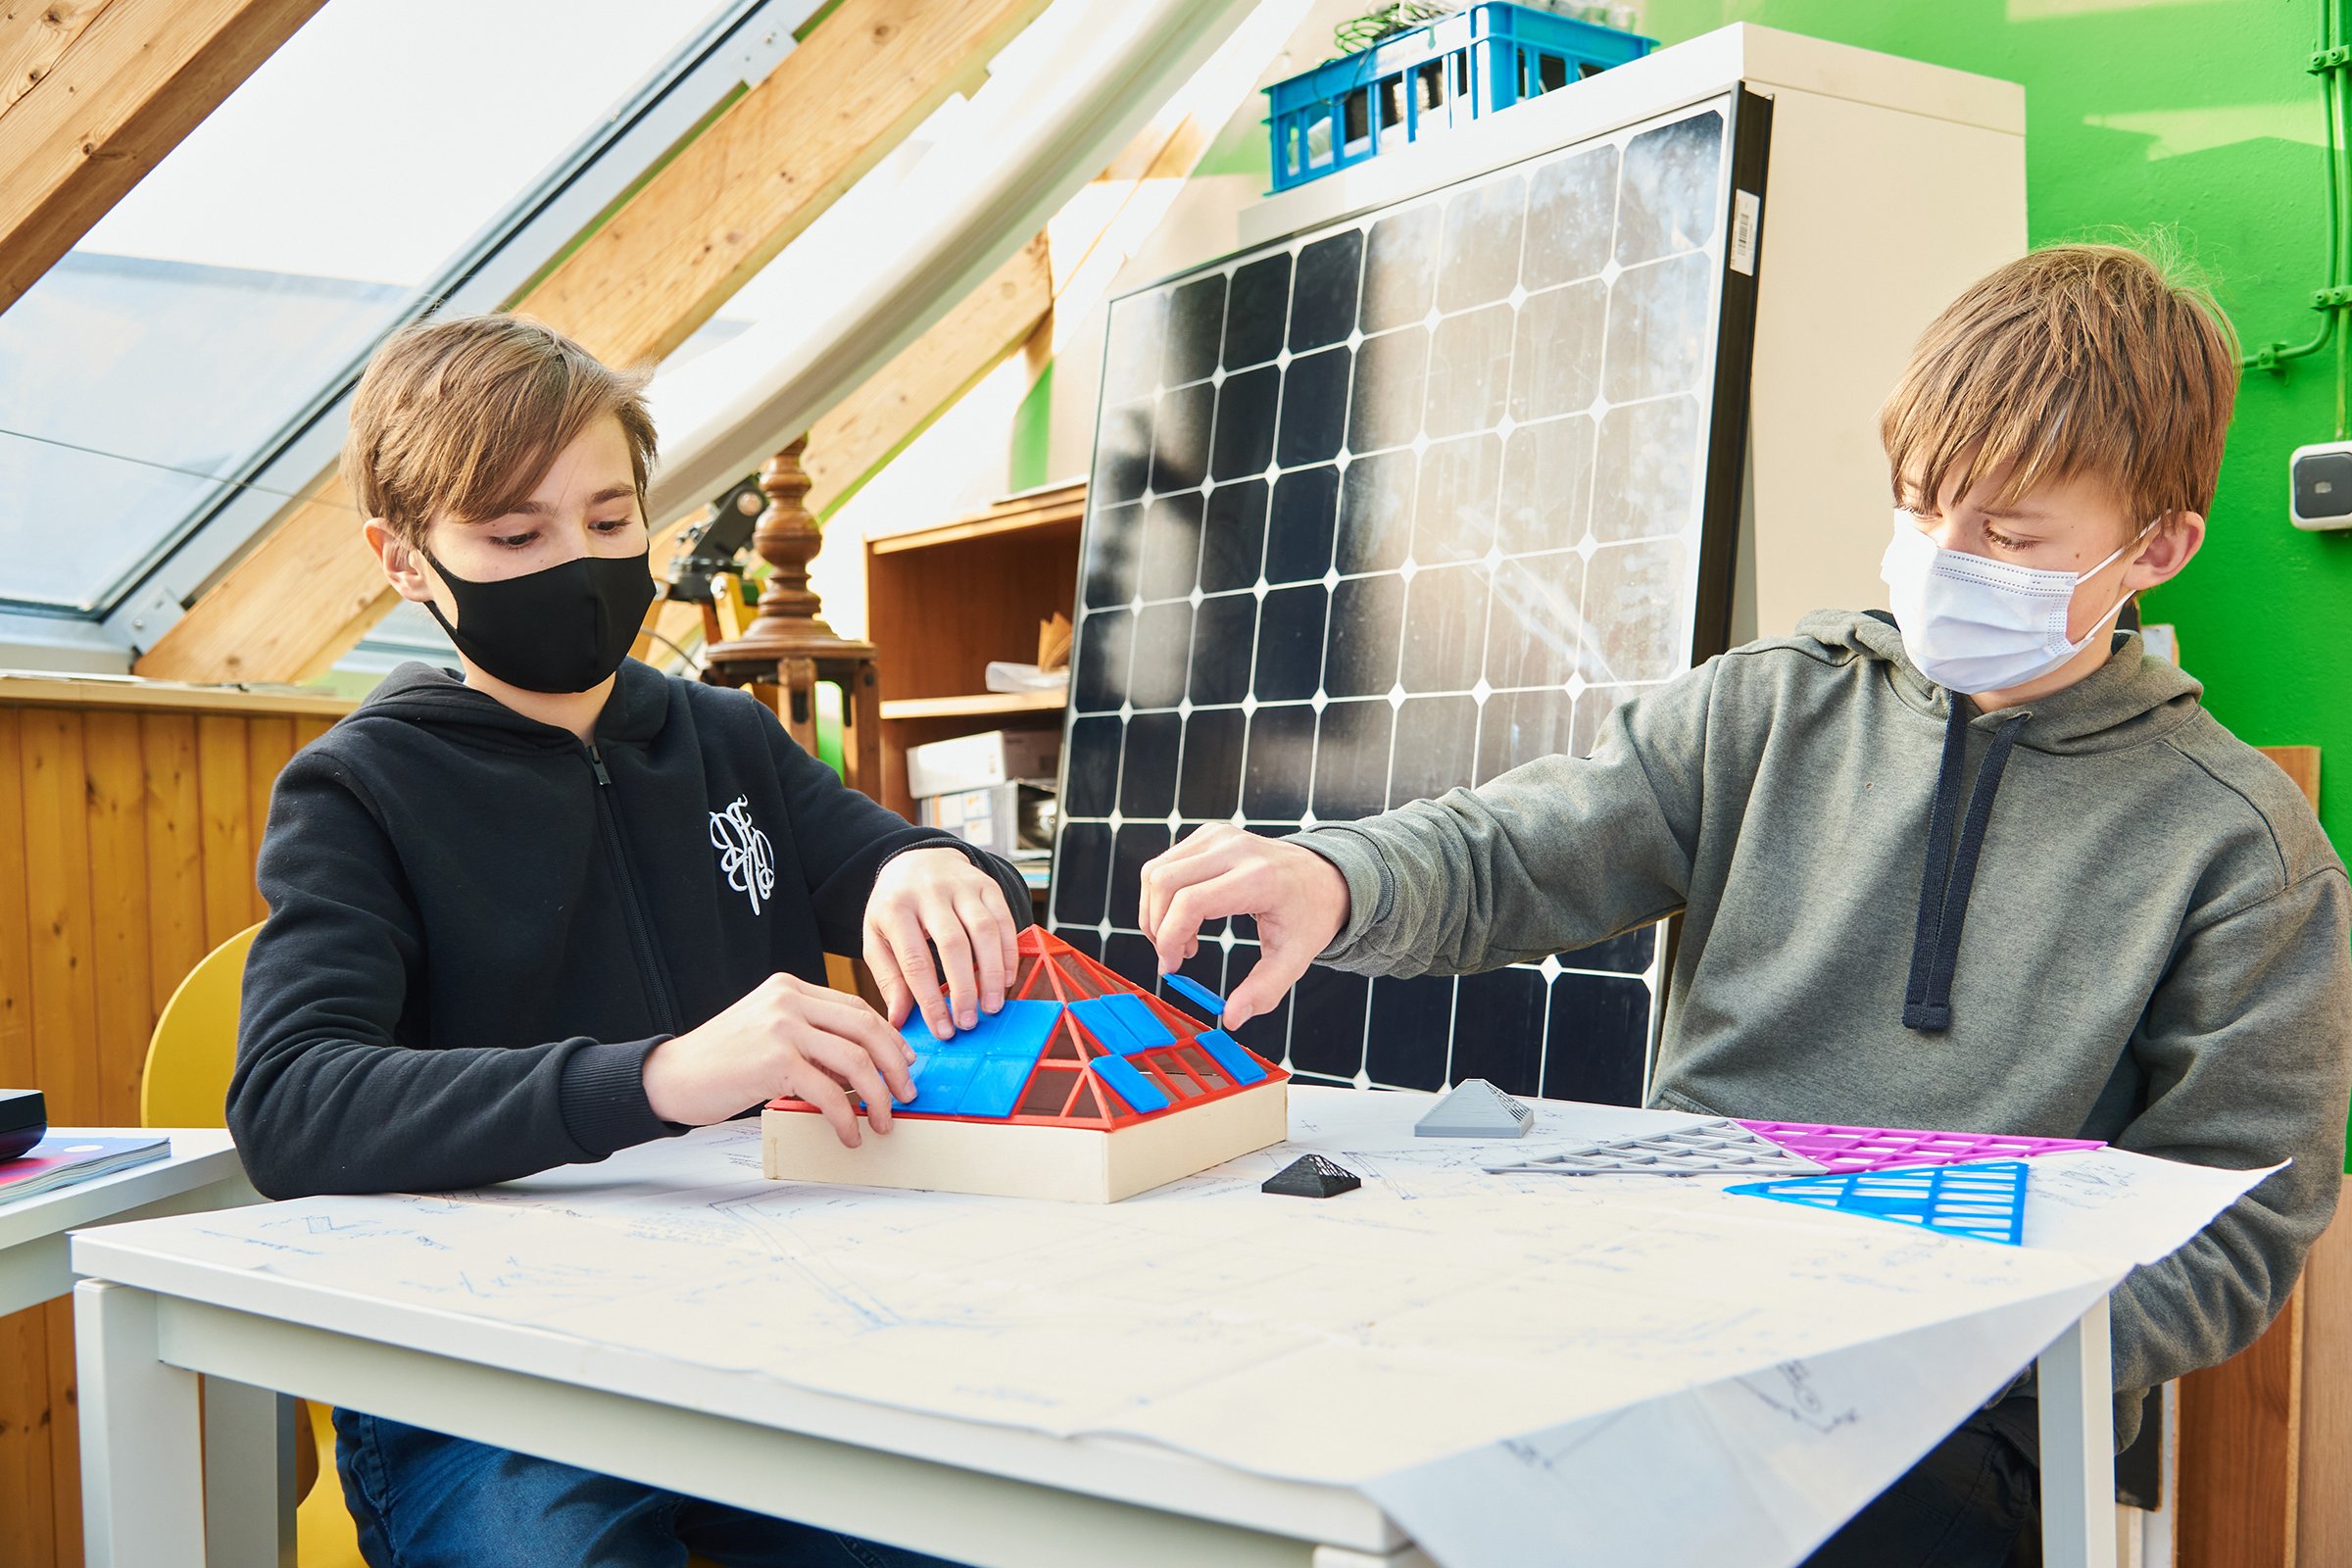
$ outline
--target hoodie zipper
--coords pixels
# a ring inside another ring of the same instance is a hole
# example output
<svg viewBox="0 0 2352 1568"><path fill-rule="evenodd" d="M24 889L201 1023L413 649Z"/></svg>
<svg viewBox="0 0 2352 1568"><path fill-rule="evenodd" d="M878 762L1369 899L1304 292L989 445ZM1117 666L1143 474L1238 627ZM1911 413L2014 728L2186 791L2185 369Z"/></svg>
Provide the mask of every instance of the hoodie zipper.
<svg viewBox="0 0 2352 1568"><path fill-rule="evenodd" d="M667 1033L674 1034L685 1032L652 936L653 926L629 864L621 829L610 796L611 776L593 740L584 744L597 785L595 795L599 818L620 887L624 915L647 993Z"/></svg>

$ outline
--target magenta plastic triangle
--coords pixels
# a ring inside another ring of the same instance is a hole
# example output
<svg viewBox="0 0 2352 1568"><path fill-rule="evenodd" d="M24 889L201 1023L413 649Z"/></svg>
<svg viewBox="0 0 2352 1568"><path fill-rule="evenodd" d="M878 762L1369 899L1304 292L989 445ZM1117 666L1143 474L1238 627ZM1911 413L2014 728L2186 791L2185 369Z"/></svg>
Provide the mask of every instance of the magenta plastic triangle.
<svg viewBox="0 0 2352 1568"><path fill-rule="evenodd" d="M1740 1119L1740 1124L1788 1151L1819 1164L1834 1175L1997 1159L2015 1159L2049 1153L2102 1148L2100 1141Z"/></svg>

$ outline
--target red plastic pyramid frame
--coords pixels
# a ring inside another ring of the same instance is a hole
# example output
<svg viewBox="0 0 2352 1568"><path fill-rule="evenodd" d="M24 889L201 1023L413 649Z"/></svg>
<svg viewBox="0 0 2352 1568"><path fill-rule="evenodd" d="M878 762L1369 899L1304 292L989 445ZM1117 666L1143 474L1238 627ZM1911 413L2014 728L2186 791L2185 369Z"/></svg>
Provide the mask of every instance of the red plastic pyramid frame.
<svg viewBox="0 0 2352 1568"><path fill-rule="evenodd" d="M1009 1100L1009 1112L971 1114L895 1107L890 1131L845 1150L812 1105L796 1098L771 1101L762 1116L763 1170L770 1178L1109 1202L1276 1143L1287 1136L1287 1072L1212 1026L1189 1016L1039 928L1019 937L1020 959L1006 1001L1058 1005L1044 1043ZM933 1042L915 1019L907 1034L918 1053L943 1056L936 1072L950 1072L954 1042ZM1090 1012L1112 1032L1167 1034L1164 1041L1106 1040L1086 1019ZM1102 997L1119 999L1114 1010L1084 1006ZM1158 1030L1136 1030L1139 1006ZM936 1076L924 1076L917 1086L927 1094ZM1010 1088L1009 1078L997 1079L999 1095Z"/></svg>
<svg viewBox="0 0 2352 1568"><path fill-rule="evenodd" d="M1237 1085L1199 1041L1212 1030L1037 926L1019 935L1020 961L1006 1000L1058 1002L1064 1005L1009 1117L979 1118L894 1110L894 1118L1085 1127L1103 1131L1151 1117L1177 1114L1194 1105L1226 1098L1270 1081L1288 1081L1289 1073L1234 1041L1231 1049L1241 1050L1265 1072L1263 1078ZM1100 1039L1066 1004L1109 995L1134 995L1167 1028L1174 1041L1124 1055L1168 1102L1164 1108L1138 1112L1088 1069L1089 1062L1122 1054ZM794 1098L771 1101L768 1109L815 1114L814 1106Z"/></svg>
<svg viewBox="0 0 2352 1568"><path fill-rule="evenodd" d="M1830 1175L1842 1175L2000 1159L2018 1159L2048 1153L2104 1148L2100 1141L1740 1119L1739 1124L1793 1153L1821 1164Z"/></svg>

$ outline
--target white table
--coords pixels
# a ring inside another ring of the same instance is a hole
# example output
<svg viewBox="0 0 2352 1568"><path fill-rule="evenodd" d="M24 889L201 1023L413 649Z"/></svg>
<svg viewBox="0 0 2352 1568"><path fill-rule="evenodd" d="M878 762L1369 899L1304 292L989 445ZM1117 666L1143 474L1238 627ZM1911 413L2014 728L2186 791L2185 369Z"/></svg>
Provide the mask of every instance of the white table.
<svg viewBox="0 0 2352 1568"><path fill-rule="evenodd" d="M69 1266L68 1231L96 1224L237 1206L261 1200L247 1180L227 1131L209 1129L154 1130L148 1129L53 1129L50 1136L61 1139L169 1136L172 1149L167 1157L18 1201L0 1201L0 1316L68 1294L75 1279Z"/></svg>
<svg viewBox="0 0 2352 1568"><path fill-rule="evenodd" d="M69 1257L69 1233L94 1226L245 1206L263 1201L247 1178L229 1133L216 1129L52 1128L49 1136L60 1139L168 1136L172 1148L165 1157L21 1200L0 1203L0 1313L10 1313L68 1294L76 1281ZM264 1442L284 1464L288 1506L292 1497L292 1403L263 1391L223 1387L210 1390L204 1405L204 1433L222 1452ZM276 1528L266 1498L242 1512L260 1517L260 1529ZM238 1511L224 1505L219 1510L225 1521Z"/></svg>
<svg viewBox="0 0 2352 1568"><path fill-rule="evenodd" d="M272 1247L302 1252L299 1204L258 1214L88 1233L75 1240L74 1265L90 1278L77 1289L87 1552L92 1568L291 1562L289 1421L279 1400L240 1399L231 1416L243 1441L225 1444L215 1420L209 1465L199 1468L197 1376L320 1400L983 1565L1291 1564L1308 1568L1407 1568L1430 1561L1384 1511L1355 1488L1257 1474L1173 1447L1116 1436L1060 1436L805 1387L461 1307L420 1301L357 1279L343 1287L221 1261L220 1237L252 1243L255 1220L280 1216ZM2103 1297L2040 1357L2046 1535L2052 1568L2108 1568L2114 1559L2106 1305ZM425 1250L436 1248L430 1212L403 1218ZM330 1208L309 1215L314 1234L337 1228ZM606 1234L581 1220L580 1247L595 1248ZM485 1266L526 1268L519 1255Z"/></svg>

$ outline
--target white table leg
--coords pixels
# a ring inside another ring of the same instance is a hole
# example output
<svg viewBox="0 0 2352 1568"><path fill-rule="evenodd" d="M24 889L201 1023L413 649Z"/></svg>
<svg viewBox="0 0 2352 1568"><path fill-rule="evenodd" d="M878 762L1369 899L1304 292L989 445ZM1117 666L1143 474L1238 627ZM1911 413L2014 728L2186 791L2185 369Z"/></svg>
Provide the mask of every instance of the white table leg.
<svg viewBox="0 0 2352 1568"><path fill-rule="evenodd" d="M2038 1360L2038 1400L2043 1554L2045 1568L2116 1568L2112 1366L2108 1300L2103 1296L2046 1349Z"/></svg>
<svg viewBox="0 0 2352 1568"><path fill-rule="evenodd" d="M295 1400L268 1390L210 1376L204 1380L204 1499L206 1544L210 1568L295 1568Z"/></svg>
<svg viewBox="0 0 2352 1568"><path fill-rule="evenodd" d="M203 1568L204 1550L197 1378L159 1360L155 1297L132 1288L87 1280L74 1289L86 1568Z"/></svg>

